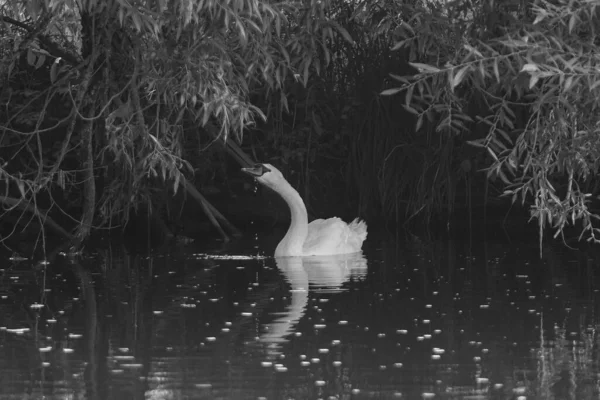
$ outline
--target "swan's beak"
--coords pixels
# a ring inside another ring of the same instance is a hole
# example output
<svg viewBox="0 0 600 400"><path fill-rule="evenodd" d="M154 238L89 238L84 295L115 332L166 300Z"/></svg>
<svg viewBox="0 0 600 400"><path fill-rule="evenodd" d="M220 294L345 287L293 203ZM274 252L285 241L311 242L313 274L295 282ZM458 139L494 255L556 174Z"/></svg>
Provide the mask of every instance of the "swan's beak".
<svg viewBox="0 0 600 400"><path fill-rule="evenodd" d="M260 177L266 173L271 171L271 170L262 164L255 164L254 167L244 168L240 169L244 172L256 178Z"/></svg>

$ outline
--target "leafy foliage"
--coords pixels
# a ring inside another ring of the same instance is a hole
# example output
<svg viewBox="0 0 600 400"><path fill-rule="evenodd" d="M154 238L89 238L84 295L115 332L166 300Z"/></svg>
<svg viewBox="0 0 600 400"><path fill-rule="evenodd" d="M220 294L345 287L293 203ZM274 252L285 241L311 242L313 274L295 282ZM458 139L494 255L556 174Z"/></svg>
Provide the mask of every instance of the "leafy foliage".
<svg viewBox="0 0 600 400"><path fill-rule="evenodd" d="M506 186L506 194L531 204L531 216L539 221L540 239L546 225L551 225L559 236L569 223L582 222L582 232L592 241L598 241L598 231L593 222L599 218L590 208L590 201L597 192L594 176L598 169L599 144L598 137L598 92L600 85L598 46L595 32L598 26L598 1L540 1L497 3L486 14L506 16L501 26L478 25L476 12L466 19L450 6L444 14L427 13L434 23L423 24L414 19L403 21L406 37L395 46L400 49L408 49L414 66L419 72L413 76L393 76L401 85L390 89L383 94L405 93L407 110L415 115L417 130L434 129L444 135L471 136L471 144L485 148L491 158L487 177L499 177ZM432 33L432 27L445 26L449 33L439 47L429 45L431 36L441 38L440 32ZM472 138L475 132L483 132L480 138Z"/></svg>
<svg viewBox="0 0 600 400"><path fill-rule="evenodd" d="M56 204L53 193L56 189L73 194L75 202L81 202L85 218L69 217L79 222L78 236L85 237L89 232L92 213L102 225L126 222L130 208L142 202L151 204L152 186L163 192L160 182L177 192L183 174L192 171L195 152L183 147L185 133L202 133L202 127L209 126L225 139L230 135L240 139L244 130L266 114L251 102L251 95L258 93L279 93L283 104L287 104L283 87L293 77L307 83L309 71L320 71L330 58L325 41L335 33L325 14L328 1L274 2L266 0L206 1L202 0L133 2L121 0L75 2L71 0L29 0L0 3L0 51L3 55L0 67L2 79L0 123L3 129L0 175L8 192L27 203L46 202L48 207ZM98 197L94 194L96 184L100 184Z"/></svg>

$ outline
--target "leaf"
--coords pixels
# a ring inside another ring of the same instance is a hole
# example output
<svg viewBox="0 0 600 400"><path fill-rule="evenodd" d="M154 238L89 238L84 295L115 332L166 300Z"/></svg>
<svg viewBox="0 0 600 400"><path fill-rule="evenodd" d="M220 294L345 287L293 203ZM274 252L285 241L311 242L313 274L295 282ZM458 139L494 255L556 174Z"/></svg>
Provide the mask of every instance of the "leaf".
<svg viewBox="0 0 600 400"><path fill-rule="evenodd" d="M336 29L348 43L353 44L354 44L354 41L349 32L342 26L336 22L332 21L329 22L332 23Z"/></svg>
<svg viewBox="0 0 600 400"><path fill-rule="evenodd" d="M407 111L412 114L417 115L419 114L418 111L411 107L404 105L403 104L403 108Z"/></svg>
<svg viewBox="0 0 600 400"><path fill-rule="evenodd" d="M178 170L176 174L175 172L175 177L173 187L173 192L176 193L177 193L178 188L180 183L181 174Z"/></svg>
<svg viewBox="0 0 600 400"><path fill-rule="evenodd" d="M536 84L539 80L539 76L538 74L534 74L532 75L531 75L529 83L529 89L532 89Z"/></svg>
<svg viewBox="0 0 600 400"><path fill-rule="evenodd" d="M25 192L24 185L23 181L19 179L17 182L17 185L22 198L24 199L25 197Z"/></svg>
<svg viewBox="0 0 600 400"><path fill-rule="evenodd" d="M547 14L545 10L542 10L538 11L537 15L533 23L534 25L539 23L544 20L547 16Z"/></svg>
<svg viewBox="0 0 600 400"><path fill-rule="evenodd" d="M401 48L406 46L406 44L413 38L408 38L395 43L394 45L391 49L391 51L395 51Z"/></svg>
<svg viewBox="0 0 600 400"><path fill-rule="evenodd" d="M482 148L486 148L485 142L487 141L483 138L482 139L478 139L474 140L466 141L467 144L477 147Z"/></svg>
<svg viewBox="0 0 600 400"><path fill-rule="evenodd" d="M598 87L600 84L600 79L597 80L591 85L589 90L591 91Z"/></svg>
<svg viewBox="0 0 600 400"><path fill-rule="evenodd" d="M439 73L441 70L433 66L421 63L409 63L412 67L416 68L419 72L426 73Z"/></svg>
<svg viewBox="0 0 600 400"><path fill-rule="evenodd" d="M521 68L521 72L535 72L539 70L538 66L536 64L532 63L528 63L522 66L524 67Z"/></svg>
<svg viewBox="0 0 600 400"><path fill-rule="evenodd" d="M28 65L33 66L35 62L36 58L36 57L34 53L31 49L28 49L27 54L27 59Z"/></svg>
<svg viewBox="0 0 600 400"><path fill-rule="evenodd" d="M393 95L403 90L403 88L390 88L392 89L387 89L381 92L380 94L385 96L392 95Z"/></svg>
<svg viewBox="0 0 600 400"><path fill-rule="evenodd" d="M575 12L573 12L569 20L569 33L571 34L575 26L575 24L577 21L577 16Z"/></svg>
<svg viewBox="0 0 600 400"><path fill-rule="evenodd" d="M483 58L483 54L479 51L470 45L469 44L465 44L463 47L470 53L474 54L481 58Z"/></svg>
<svg viewBox="0 0 600 400"><path fill-rule="evenodd" d="M470 67L468 66L464 66L466 67L461 68L458 72L454 77L451 84L453 89L459 85L461 83Z"/></svg>
<svg viewBox="0 0 600 400"><path fill-rule="evenodd" d="M566 93L572 86L573 82L573 76L570 76L565 80L563 89L562 93Z"/></svg>
<svg viewBox="0 0 600 400"><path fill-rule="evenodd" d="M400 82L408 84L410 80L413 77L409 76L401 76L393 74L390 74L391 77L396 80Z"/></svg>
<svg viewBox="0 0 600 400"><path fill-rule="evenodd" d="M45 61L46 56L42 54L37 57L37 61L35 65L35 69L38 69L43 66L43 65Z"/></svg>
<svg viewBox="0 0 600 400"><path fill-rule="evenodd" d="M486 146L486 149L488 152L496 162L499 161L496 155L492 149L490 147Z"/></svg>
<svg viewBox="0 0 600 400"><path fill-rule="evenodd" d="M407 90L405 100L405 104L406 106L410 106L412 99L413 92L414 90L414 86L409 86Z"/></svg>
<svg viewBox="0 0 600 400"><path fill-rule="evenodd" d="M59 56L53 63L51 67L50 72L51 83L55 83L57 78L58 72L58 67L61 59Z"/></svg>

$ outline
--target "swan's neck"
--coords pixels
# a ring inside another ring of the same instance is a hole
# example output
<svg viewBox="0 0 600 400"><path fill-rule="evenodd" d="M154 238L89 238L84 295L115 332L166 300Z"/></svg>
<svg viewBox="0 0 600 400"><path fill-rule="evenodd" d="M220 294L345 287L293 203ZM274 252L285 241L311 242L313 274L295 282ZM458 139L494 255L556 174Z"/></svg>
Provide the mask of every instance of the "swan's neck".
<svg viewBox="0 0 600 400"><path fill-rule="evenodd" d="M291 213L291 223L286 234L277 247L275 252L275 256L301 256L303 253L303 246L308 233L308 220L306 207L302 199L296 190L287 182L277 190L277 191L285 201L290 209Z"/></svg>

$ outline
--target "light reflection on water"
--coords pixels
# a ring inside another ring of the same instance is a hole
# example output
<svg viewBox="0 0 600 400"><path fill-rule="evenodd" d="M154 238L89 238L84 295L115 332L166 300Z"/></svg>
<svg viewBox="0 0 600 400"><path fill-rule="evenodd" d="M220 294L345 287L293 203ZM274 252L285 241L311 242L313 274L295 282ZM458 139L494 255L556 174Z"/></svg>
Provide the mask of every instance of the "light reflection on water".
<svg viewBox="0 0 600 400"><path fill-rule="evenodd" d="M566 256L546 247L544 259L539 261L536 248L520 248L503 243L425 242L417 239L401 242L384 238L380 241L371 239L364 255L279 259L247 255L232 249L208 251L187 247L151 255L127 255L109 247L88 258L59 258L44 268L33 269L25 260L7 260L0 268L0 398L93 399L303 399L326 398L561 399L598 398L599 390L596 277L599 263L582 253Z"/></svg>

